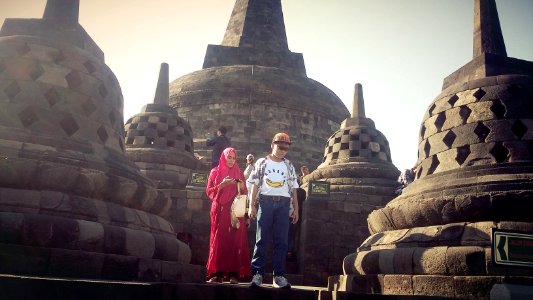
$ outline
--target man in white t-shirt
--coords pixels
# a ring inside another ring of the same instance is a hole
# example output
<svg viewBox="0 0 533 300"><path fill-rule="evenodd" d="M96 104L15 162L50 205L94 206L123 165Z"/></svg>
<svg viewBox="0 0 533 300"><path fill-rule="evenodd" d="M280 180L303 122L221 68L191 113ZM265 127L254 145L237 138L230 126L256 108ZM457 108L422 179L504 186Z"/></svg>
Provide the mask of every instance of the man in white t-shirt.
<svg viewBox="0 0 533 300"><path fill-rule="evenodd" d="M272 152L266 157L257 160L254 171L247 180L253 184L252 189L250 216L254 220L257 216L257 224L256 241L251 265L253 277L251 287L261 287L266 261L266 255L269 239L273 237L273 286L279 288L291 288L290 284L285 277L285 262L288 246L288 233L290 220L295 225L298 221L298 204L296 191L299 186L297 182L297 177L294 167L290 161L284 158L291 144L290 137L285 133L279 133L274 136L271 146ZM291 202L293 207L291 211Z"/></svg>

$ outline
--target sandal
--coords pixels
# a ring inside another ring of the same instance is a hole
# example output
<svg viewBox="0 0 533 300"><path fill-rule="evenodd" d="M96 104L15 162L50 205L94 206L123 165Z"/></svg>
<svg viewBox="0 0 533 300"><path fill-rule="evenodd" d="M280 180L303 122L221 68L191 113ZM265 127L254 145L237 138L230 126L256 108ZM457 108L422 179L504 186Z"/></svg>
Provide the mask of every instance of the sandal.
<svg viewBox="0 0 533 300"><path fill-rule="evenodd" d="M215 276L211 277L208 281L210 283L222 283L222 278L217 276Z"/></svg>
<svg viewBox="0 0 533 300"><path fill-rule="evenodd" d="M231 278L230 276L229 283L232 284L238 284L239 282L237 278L232 276Z"/></svg>

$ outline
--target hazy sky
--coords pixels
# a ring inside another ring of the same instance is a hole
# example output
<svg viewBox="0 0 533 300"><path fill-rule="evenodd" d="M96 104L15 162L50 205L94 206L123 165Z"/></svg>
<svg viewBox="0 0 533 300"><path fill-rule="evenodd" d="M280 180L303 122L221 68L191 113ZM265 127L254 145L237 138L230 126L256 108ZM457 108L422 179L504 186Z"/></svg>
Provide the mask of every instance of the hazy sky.
<svg viewBox="0 0 533 300"><path fill-rule="evenodd" d="M442 79L472 59L473 0L282 0L289 47L291 51L303 53L308 76L324 84L336 93L350 110L353 97L353 85L358 82L363 85L366 116L374 120L377 127L389 140L393 162L400 169L411 167L417 160L418 133L424 112L441 90ZM171 81L185 74L201 69L207 45L221 43L235 0L80 0L80 23L105 53L106 61L119 80L124 97L124 120L140 112L142 106L153 101L160 63L169 62ZM533 0L497 0L498 8L508 56L533 61ZM41 18L47 0L0 0L0 23L6 18Z"/></svg>

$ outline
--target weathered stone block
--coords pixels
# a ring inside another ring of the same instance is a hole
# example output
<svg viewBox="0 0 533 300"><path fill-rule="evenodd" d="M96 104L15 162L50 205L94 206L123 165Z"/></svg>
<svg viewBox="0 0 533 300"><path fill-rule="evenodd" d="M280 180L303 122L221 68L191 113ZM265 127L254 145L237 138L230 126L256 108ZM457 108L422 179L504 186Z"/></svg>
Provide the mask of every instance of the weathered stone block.
<svg viewBox="0 0 533 300"><path fill-rule="evenodd" d="M433 275L442 274L447 274L446 269L446 255L447 247L441 247L425 248L417 248L413 254L414 274L429 274Z"/></svg>
<svg viewBox="0 0 533 300"><path fill-rule="evenodd" d="M413 295L414 293L413 286L413 282L412 275L385 275L383 281L383 294L388 295Z"/></svg>
<svg viewBox="0 0 533 300"><path fill-rule="evenodd" d="M449 297L454 297L454 282L453 277L449 276L425 275L414 275L413 278L413 287L414 295L440 296Z"/></svg>
<svg viewBox="0 0 533 300"><path fill-rule="evenodd" d="M485 250L481 247L471 247L449 247L446 253L446 263L449 274L458 275L486 275L485 256Z"/></svg>

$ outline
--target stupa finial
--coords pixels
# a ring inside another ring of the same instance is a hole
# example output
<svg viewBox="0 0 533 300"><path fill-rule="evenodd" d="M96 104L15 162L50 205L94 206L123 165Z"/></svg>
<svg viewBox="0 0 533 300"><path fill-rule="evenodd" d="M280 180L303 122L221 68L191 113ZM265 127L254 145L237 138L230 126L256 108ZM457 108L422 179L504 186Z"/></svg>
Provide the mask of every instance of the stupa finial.
<svg viewBox="0 0 533 300"><path fill-rule="evenodd" d="M495 0L474 0L474 27L473 50L473 56L474 58L485 53L490 53L507 57L506 49L502 33L500 24Z"/></svg>
<svg viewBox="0 0 533 300"><path fill-rule="evenodd" d="M169 103L169 65L166 63L162 63L160 69L159 77L154 98L154 104L168 105Z"/></svg>
<svg viewBox="0 0 533 300"><path fill-rule="evenodd" d="M78 23L79 17L79 8L80 0L47 0L45 10L43 15L43 19L61 21L71 23Z"/></svg>
<svg viewBox="0 0 533 300"><path fill-rule="evenodd" d="M281 0L236 0L236 1L222 44L224 46L247 47L274 50L275 51L288 51L288 45L282 9Z"/></svg>
<svg viewBox="0 0 533 300"><path fill-rule="evenodd" d="M363 90L362 86L360 83L356 83L354 89L353 107L352 110L352 118L366 118L365 113L364 103Z"/></svg>

